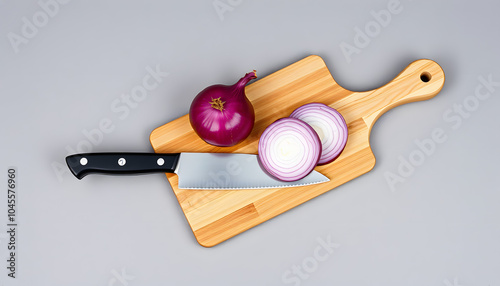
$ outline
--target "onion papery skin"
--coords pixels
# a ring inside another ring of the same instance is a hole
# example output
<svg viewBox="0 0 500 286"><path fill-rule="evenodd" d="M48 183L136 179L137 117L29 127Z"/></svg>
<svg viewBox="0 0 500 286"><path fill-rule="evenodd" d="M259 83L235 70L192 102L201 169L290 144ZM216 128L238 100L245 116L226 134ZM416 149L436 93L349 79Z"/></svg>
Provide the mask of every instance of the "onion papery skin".
<svg viewBox="0 0 500 286"><path fill-rule="evenodd" d="M294 118L281 118L267 127L259 139L258 150L258 155L260 163L269 174L278 179L284 181L295 181L304 178L314 169L318 162L321 154L321 142L316 132L309 125L302 121Z"/></svg>
<svg viewBox="0 0 500 286"><path fill-rule="evenodd" d="M253 128L255 120L255 115L253 107L251 103L246 96L245 91L246 84L252 79L256 78L255 71L247 74L234 85L213 85L206 88L199 93L192 102L189 113L189 117L191 125L199 137L209 144L221 147L227 147L235 145L247 138Z"/></svg>
<svg viewBox="0 0 500 286"><path fill-rule="evenodd" d="M348 130L346 122L342 115L336 110L324 104L315 102L313 103L306 104L298 108L291 113L290 117L301 120L310 125L319 135L322 145L322 155L317 165L324 165L332 162L339 157L346 145L348 137Z"/></svg>

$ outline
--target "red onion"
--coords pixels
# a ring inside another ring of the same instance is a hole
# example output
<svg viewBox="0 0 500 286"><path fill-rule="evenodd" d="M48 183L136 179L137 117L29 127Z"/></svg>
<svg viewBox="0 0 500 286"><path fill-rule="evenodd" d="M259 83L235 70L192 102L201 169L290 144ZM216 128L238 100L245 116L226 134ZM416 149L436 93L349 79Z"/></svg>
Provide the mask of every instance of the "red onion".
<svg viewBox="0 0 500 286"><path fill-rule="evenodd" d="M206 88L196 96L191 105L189 115L191 125L200 138L210 144L222 147L232 146L244 140L250 133L253 127L255 118L254 110L252 105L245 95L245 85L252 79L256 79L256 71L248 73L235 84L231 86L227 85L213 85Z"/></svg>
<svg viewBox="0 0 500 286"><path fill-rule="evenodd" d="M298 119L303 121L310 125L316 132L321 140L322 148L322 153L318 164L323 165L332 162L341 154L347 143L348 131L346 123L342 115L334 109L322 103L310 103L302 106L293 111L290 117Z"/></svg>
<svg viewBox="0 0 500 286"><path fill-rule="evenodd" d="M321 143L318 136L311 126L300 120L293 118L283 118L276 121L267 127L260 138L258 146L258 155L261 164L268 173L280 180L285 181L296 181L306 176L314 169L317 164L321 154Z"/></svg>

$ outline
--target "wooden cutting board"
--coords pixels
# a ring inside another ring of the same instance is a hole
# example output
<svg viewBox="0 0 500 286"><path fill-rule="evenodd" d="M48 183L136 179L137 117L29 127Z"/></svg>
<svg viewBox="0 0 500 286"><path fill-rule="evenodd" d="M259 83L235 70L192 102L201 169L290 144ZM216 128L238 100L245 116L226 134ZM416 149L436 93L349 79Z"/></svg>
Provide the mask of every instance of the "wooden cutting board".
<svg viewBox="0 0 500 286"><path fill-rule="evenodd" d="M259 137L267 126L279 118L286 117L296 108L309 102L321 102L334 108L342 114L347 122L349 134L347 145L340 157L335 162L315 168L331 180L325 183L300 187L273 189L221 191L205 190L178 190L178 178L176 174L166 174L171 186L199 244L206 247L211 247L332 189L371 170L376 162L370 146L370 132L377 118L388 110L405 103L429 99L439 93L445 81L444 72L436 62L424 59L413 62L393 80L380 88L364 92L355 92L344 89L336 83L324 62L319 56L311 55L247 86L246 91L247 96L254 106L256 118L254 129L247 139L233 147L217 147L207 144L195 134L186 115L155 129L150 136L150 141L156 153L199 152L228 152L257 154Z"/></svg>

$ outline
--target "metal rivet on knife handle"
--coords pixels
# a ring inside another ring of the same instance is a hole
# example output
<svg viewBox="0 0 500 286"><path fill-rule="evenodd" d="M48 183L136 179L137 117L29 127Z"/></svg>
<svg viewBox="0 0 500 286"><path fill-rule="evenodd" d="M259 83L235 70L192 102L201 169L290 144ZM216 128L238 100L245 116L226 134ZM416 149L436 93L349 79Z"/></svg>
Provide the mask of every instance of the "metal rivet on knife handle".
<svg viewBox="0 0 500 286"><path fill-rule="evenodd" d="M163 158L159 158L157 161L157 163L159 166L163 166L165 162Z"/></svg>
<svg viewBox="0 0 500 286"><path fill-rule="evenodd" d="M118 160L118 165L123 166L127 163L126 162L125 158L121 158L119 159Z"/></svg>
<svg viewBox="0 0 500 286"><path fill-rule="evenodd" d="M88 163L88 159L84 157L80 159L80 164L84 166Z"/></svg>

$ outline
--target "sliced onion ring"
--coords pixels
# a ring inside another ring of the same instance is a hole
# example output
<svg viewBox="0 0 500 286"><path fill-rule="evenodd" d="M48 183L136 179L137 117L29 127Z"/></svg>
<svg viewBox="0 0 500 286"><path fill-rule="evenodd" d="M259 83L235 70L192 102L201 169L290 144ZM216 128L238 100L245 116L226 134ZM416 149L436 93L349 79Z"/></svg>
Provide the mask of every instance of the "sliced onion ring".
<svg viewBox="0 0 500 286"><path fill-rule="evenodd" d="M261 136L259 140L258 150L260 163L269 174L282 181L295 181L301 179L309 174L314 169L317 164L321 154L321 142L317 134L312 127L300 120L293 118L283 118L276 121L267 127Z"/></svg>
<svg viewBox="0 0 500 286"><path fill-rule="evenodd" d="M293 111L290 117L298 119L303 121L310 125L317 133L322 143L322 153L318 164L323 165L332 162L339 156L346 146L348 135L347 125L344 118L338 111L322 103L310 103L302 106Z"/></svg>

